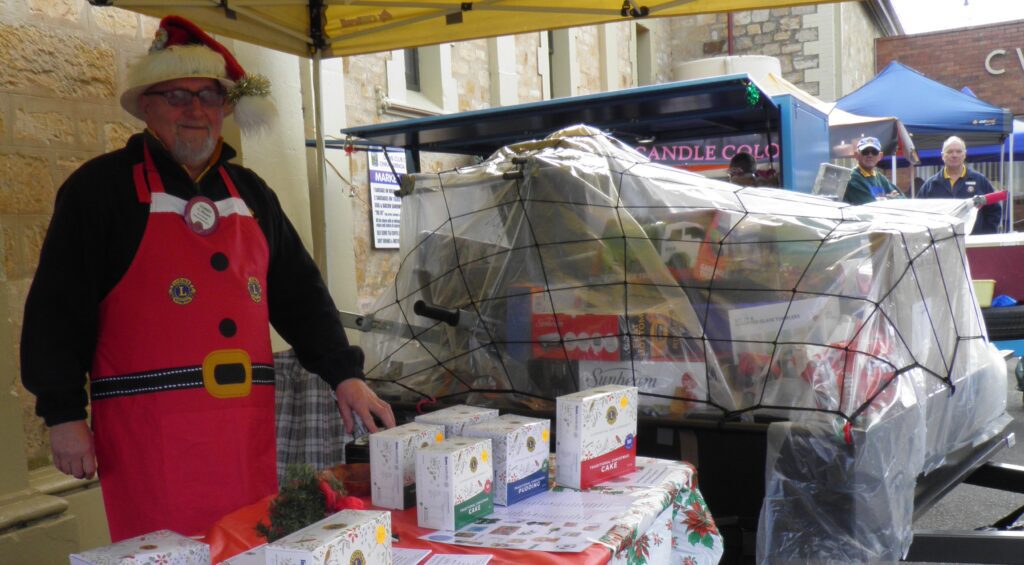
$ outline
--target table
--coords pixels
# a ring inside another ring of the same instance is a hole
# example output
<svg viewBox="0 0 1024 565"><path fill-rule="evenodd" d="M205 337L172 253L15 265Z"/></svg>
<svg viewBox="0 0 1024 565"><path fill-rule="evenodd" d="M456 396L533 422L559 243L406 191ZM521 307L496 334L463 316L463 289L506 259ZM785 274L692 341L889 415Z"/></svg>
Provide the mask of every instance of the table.
<svg viewBox="0 0 1024 565"><path fill-rule="evenodd" d="M398 537L394 547L429 549L434 553L455 554L493 553L492 564L509 563L551 564L683 564L690 565L719 563L723 552L722 538L697 486L697 472L689 463L637 457L637 473L593 487L588 491L630 495L636 499L633 505L601 540L580 553L557 553L470 547L429 542L418 538L432 531L416 526L416 508L392 511L392 531ZM204 541L210 545L214 564L263 543L253 528L258 520L266 520L268 506L272 496L238 510L219 519L207 532ZM636 485L634 479L644 470L663 471L664 475L656 485ZM370 509L370 497L361 497ZM553 490L566 490L557 486Z"/></svg>

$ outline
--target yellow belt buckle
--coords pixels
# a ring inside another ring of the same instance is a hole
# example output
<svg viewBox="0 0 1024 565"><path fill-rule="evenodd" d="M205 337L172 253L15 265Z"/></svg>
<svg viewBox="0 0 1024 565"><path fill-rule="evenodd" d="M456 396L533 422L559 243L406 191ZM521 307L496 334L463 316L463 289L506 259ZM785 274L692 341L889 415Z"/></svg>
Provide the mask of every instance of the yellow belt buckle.
<svg viewBox="0 0 1024 565"><path fill-rule="evenodd" d="M246 351L239 349L225 349L211 352L204 360L202 370L204 386L211 395L217 398L231 398L244 397L250 394L252 386L252 372L251 359Z"/></svg>

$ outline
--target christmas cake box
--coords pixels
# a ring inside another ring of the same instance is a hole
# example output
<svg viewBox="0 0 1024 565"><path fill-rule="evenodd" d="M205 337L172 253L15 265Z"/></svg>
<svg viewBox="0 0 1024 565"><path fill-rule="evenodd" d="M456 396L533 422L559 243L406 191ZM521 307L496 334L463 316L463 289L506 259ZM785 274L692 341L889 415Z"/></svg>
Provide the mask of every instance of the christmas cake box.
<svg viewBox="0 0 1024 565"><path fill-rule="evenodd" d="M415 453L419 449L444 440L444 427L439 425L423 424L414 422L378 432L370 435L369 442L371 477L371 493L373 506L402 510L416 505Z"/></svg>
<svg viewBox="0 0 1024 565"><path fill-rule="evenodd" d="M175 565L209 565L211 561L209 545L205 544L168 530L161 530L128 539L106 546L69 555L70 565L154 565L158 564Z"/></svg>
<svg viewBox="0 0 1024 565"><path fill-rule="evenodd" d="M495 504L507 506L534 495L547 491L549 486L550 421L507 414L494 419L468 426L463 431L464 437L490 438L492 442L494 474L493 491Z"/></svg>
<svg viewBox="0 0 1024 565"><path fill-rule="evenodd" d="M440 425L444 426L445 437L449 438L461 435L463 428L467 425L477 423L498 417L499 413L497 409L484 408L466 405L456 405L426 414L417 415L414 420L419 423Z"/></svg>
<svg viewBox="0 0 1024 565"><path fill-rule="evenodd" d="M320 521L301 529L265 546L266 565L329 565L374 564L390 565L392 561L391 515L389 511L343 510Z"/></svg>
<svg viewBox="0 0 1024 565"><path fill-rule="evenodd" d="M417 509L417 520L419 527L443 530L455 530L493 513L493 494L492 490L493 472L492 443L490 439L455 437L419 450L416 455Z"/></svg>
<svg viewBox="0 0 1024 565"><path fill-rule="evenodd" d="M637 420L637 390L636 386L605 385L556 398L557 429L556 450L556 482L560 485L578 489L586 489L614 477L635 471Z"/></svg>

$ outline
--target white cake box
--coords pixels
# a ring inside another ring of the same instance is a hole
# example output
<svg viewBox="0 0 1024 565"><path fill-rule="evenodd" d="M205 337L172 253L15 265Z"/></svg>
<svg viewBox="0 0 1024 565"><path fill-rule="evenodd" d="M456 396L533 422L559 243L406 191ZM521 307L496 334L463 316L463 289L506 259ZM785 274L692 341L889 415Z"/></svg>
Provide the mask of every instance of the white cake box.
<svg viewBox="0 0 1024 565"><path fill-rule="evenodd" d="M380 431L369 436L369 443L371 478L371 493L373 505L384 508L403 509L416 506L415 453L419 449L444 440L444 427L439 425L415 423L415 422Z"/></svg>
<svg viewBox="0 0 1024 565"><path fill-rule="evenodd" d="M550 420L538 419L506 414L498 418L467 426L463 430L463 437L490 438L492 442L494 474L493 492L495 505L510 505L529 497L547 491L549 483Z"/></svg>
<svg viewBox="0 0 1024 565"><path fill-rule="evenodd" d="M168 530L161 530L128 539L103 547L92 549L69 556L71 565L157 565L209 565L211 561L209 545L205 544Z"/></svg>
<svg viewBox="0 0 1024 565"><path fill-rule="evenodd" d="M556 401L557 424L556 453L556 482L560 485L578 489L586 489L614 477L635 471L637 420L637 388L633 386L606 385L558 397Z"/></svg>
<svg viewBox="0 0 1024 565"><path fill-rule="evenodd" d="M490 439L455 437L419 450L416 455L417 509L418 527L446 530L456 530L493 512L493 463L491 443Z"/></svg>
<svg viewBox="0 0 1024 565"><path fill-rule="evenodd" d="M236 555L220 563L219 565L265 565L266 561L265 552L265 544L264 544Z"/></svg>
<svg viewBox="0 0 1024 565"><path fill-rule="evenodd" d="M417 415L414 420L419 423L443 425L445 429L445 437L449 438L461 435L464 426L477 423L498 417L499 413L497 409L484 408L466 405L457 405L426 414Z"/></svg>
<svg viewBox="0 0 1024 565"><path fill-rule="evenodd" d="M390 565L392 561L391 515L389 511L343 510L320 521L299 530L265 546L266 565L328 565L377 564Z"/></svg>

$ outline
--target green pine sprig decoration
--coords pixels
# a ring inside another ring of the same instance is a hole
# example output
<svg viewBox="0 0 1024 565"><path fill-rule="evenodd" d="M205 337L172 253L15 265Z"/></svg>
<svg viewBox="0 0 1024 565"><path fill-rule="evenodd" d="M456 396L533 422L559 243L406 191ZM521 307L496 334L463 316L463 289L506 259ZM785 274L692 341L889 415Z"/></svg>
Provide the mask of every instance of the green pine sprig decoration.
<svg viewBox="0 0 1024 565"><path fill-rule="evenodd" d="M345 490L342 484L329 472L318 474L309 464L293 464L287 465L278 496L269 505L269 525L260 520L255 527L258 534L272 542L324 518L326 513L326 497L320 486L321 481L326 481L334 491L344 495Z"/></svg>

